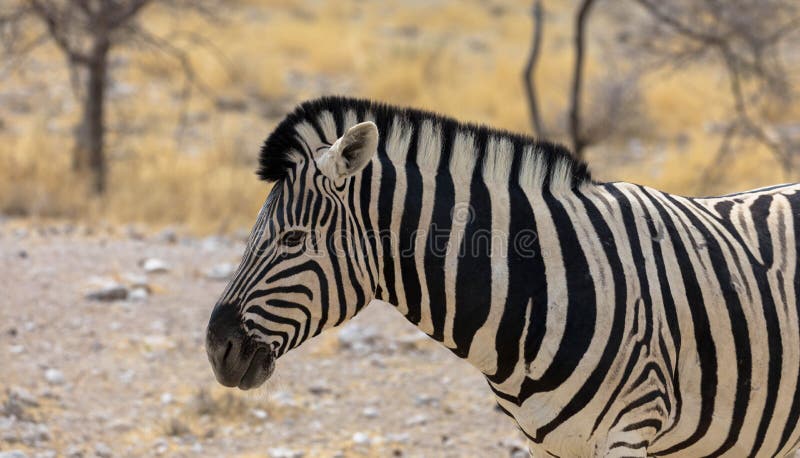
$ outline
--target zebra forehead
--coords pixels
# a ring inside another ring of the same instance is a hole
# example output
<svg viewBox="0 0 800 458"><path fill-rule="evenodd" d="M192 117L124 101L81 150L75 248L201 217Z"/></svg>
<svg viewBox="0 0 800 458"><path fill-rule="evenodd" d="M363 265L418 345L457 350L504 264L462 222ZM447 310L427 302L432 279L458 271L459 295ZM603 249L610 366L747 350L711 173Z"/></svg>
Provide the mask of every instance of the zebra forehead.
<svg viewBox="0 0 800 458"><path fill-rule="evenodd" d="M389 153L389 146L404 144L411 131L418 129L422 153L416 158L422 167L431 167L430 161L438 157L430 148L435 145L444 145L446 138L450 138L457 146L466 142L473 146L465 151L458 148L452 149L456 154L450 158L450 169L470 169L474 166L482 167L484 174L493 177L506 176L514 163L520 164L516 167L521 184L526 182L573 187L592 181L587 165L574 158L566 148L527 136L472 123L466 123L428 111L394 106L362 99L333 96L328 96L301 103L279 123L260 150L258 174L261 179L272 182L285 178L298 161L310 160L314 154L313 148L334 142L345 130L358 122L369 120L374 121L382 138L390 141L380 153ZM437 140L426 139L426 135L437 135ZM394 149L392 154L406 154ZM524 145L524 148L515 148L511 145ZM469 157L455 157L464 153ZM488 145L482 148L477 145Z"/></svg>

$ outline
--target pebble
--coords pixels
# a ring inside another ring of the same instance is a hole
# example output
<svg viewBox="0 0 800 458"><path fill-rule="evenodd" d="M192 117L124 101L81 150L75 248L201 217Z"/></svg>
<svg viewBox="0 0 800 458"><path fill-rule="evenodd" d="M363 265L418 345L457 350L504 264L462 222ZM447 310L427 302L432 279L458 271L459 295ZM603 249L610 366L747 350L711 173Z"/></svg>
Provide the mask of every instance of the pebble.
<svg viewBox="0 0 800 458"><path fill-rule="evenodd" d="M84 456L84 454L83 450L80 446L76 445L72 445L67 448L65 455L69 458L80 458Z"/></svg>
<svg viewBox="0 0 800 458"><path fill-rule="evenodd" d="M95 455L100 458L110 458L114 455L110 447L104 443L97 443L94 448Z"/></svg>
<svg viewBox="0 0 800 458"><path fill-rule="evenodd" d="M125 300L128 295L128 289L122 284L112 280L106 280L102 285L86 294L86 298L90 300L105 301Z"/></svg>
<svg viewBox="0 0 800 458"><path fill-rule="evenodd" d="M133 380L135 376L135 372L130 369L128 369L123 371L118 375L118 379L121 383L126 384L130 384Z"/></svg>
<svg viewBox="0 0 800 458"><path fill-rule="evenodd" d="M340 329L337 336L340 345L344 348L359 351L366 351L372 348L379 338L379 333L372 328L352 323Z"/></svg>
<svg viewBox="0 0 800 458"><path fill-rule="evenodd" d="M418 415L413 416L407 420L405 424L408 426L415 426L424 424L428 421L428 417L426 415L422 414L418 414Z"/></svg>
<svg viewBox="0 0 800 458"><path fill-rule="evenodd" d="M152 274L165 273L170 270L170 266L164 261L160 259L156 258L146 258L140 262L142 269L147 273Z"/></svg>
<svg viewBox="0 0 800 458"><path fill-rule="evenodd" d="M353 434L352 439L355 444L360 445L368 445L371 443L371 439L368 434L361 432L357 432Z"/></svg>
<svg viewBox="0 0 800 458"><path fill-rule="evenodd" d="M404 443L408 442L410 437L408 433L390 433L385 436L386 442L397 443Z"/></svg>
<svg viewBox="0 0 800 458"><path fill-rule="evenodd" d="M174 400L174 398L172 394L167 392L168 393L163 393L160 398L161 404L166 405L171 404Z"/></svg>
<svg viewBox="0 0 800 458"><path fill-rule="evenodd" d="M326 394L331 392L330 388L324 384L319 382L314 384L309 387L309 391L310 393L318 396L321 395Z"/></svg>
<svg viewBox="0 0 800 458"><path fill-rule="evenodd" d="M138 302L142 302L147 300L149 296L149 292L147 288L138 287L131 289L127 296L127 299Z"/></svg>
<svg viewBox="0 0 800 458"><path fill-rule="evenodd" d="M177 243L178 239L178 235L175 229L171 228L166 228L158 233L155 237L157 241L164 243L173 244Z"/></svg>
<svg viewBox="0 0 800 458"><path fill-rule="evenodd" d="M367 418L376 418L379 416L379 412L377 408L369 406L369 407L364 408L362 411L362 415Z"/></svg>
<svg viewBox="0 0 800 458"><path fill-rule="evenodd" d="M47 426L43 424L29 423L26 429L22 434L22 439L25 444L31 446L38 446L42 442L50 441L51 435Z"/></svg>
<svg viewBox="0 0 800 458"><path fill-rule="evenodd" d="M12 387L7 390L8 392L9 400L14 399L21 404L30 407L38 407L39 405L38 401L35 395L27 391L22 388L16 387Z"/></svg>
<svg viewBox="0 0 800 458"><path fill-rule="evenodd" d="M20 354L24 352L25 348L23 345L10 345L8 351L12 354Z"/></svg>
<svg viewBox="0 0 800 458"><path fill-rule="evenodd" d="M295 450L283 447L277 447L268 449L268 453L271 458L302 458L305 454L301 451Z"/></svg>
<svg viewBox="0 0 800 458"><path fill-rule="evenodd" d="M230 279L233 275L236 269L236 265L229 263L221 263L213 266L206 271L205 275L207 279L218 281L226 281Z"/></svg>
<svg viewBox="0 0 800 458"><path fill-rule="evenodd" d="M277 391L272 394L272 400L276 405L284 407L292 406L296 406L296 402L293 397L290 392L284 391Z"/></svg>
<svg viewBox="0 0 800 458"><path fill-rule="evenodd" d="M0 458L27 458L28 456L27 454L20 450L10 450L12 451L0 452Z"/></svg>
<svg viewBox="0 0 800 458"><path fill-rule="evenodd" d="M421 395L416 395L414 401L416 405L422 406L426 406L437 405L439 402L438 398L430 395L424 394L419 394Z"/></svg>
<svg viewBox="0 0 800 458"><path fill-rule="evenodd" d="M45 371L44 377L47 382L53 385L60 385L65 382L65 378L62 372L57 369L50 368Z"/></svg>
<svg viewBox="0 0 800 458"><path fill-rule="evenodd" d="M267 419L269 416L268 412L262 409L251 409L251 414L258 419L263 420Z"/></svg>

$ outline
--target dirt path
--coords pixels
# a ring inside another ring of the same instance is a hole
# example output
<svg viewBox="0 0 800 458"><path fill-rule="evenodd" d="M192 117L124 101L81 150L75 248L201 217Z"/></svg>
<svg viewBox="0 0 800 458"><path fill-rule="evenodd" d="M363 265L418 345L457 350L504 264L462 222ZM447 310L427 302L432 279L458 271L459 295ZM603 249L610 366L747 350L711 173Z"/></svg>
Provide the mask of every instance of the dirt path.
<svg viewBox="0 0 800 458"><path fill-rule="evenodd" d="M0 225L0 452L0 456L54 457L59 456L269 456L273 457L356 456L513 456L523 445L523 437L508 418L495 410L491 393L478 372L421 334L389 307L373 306L342 329L325 334L279 360L274 379L259 391L247 393L221 388L214 380L203 349L204 327L214 301L226 282L209 278L207 270L237 262L243 246L230 240L96 234L88 235L77 229L16 230ZM86 299L87 292L112 279L127 287L143 284L129 299L102 301ZM145 273L140 261L149 258L164 261L167 272Z"/></svg>

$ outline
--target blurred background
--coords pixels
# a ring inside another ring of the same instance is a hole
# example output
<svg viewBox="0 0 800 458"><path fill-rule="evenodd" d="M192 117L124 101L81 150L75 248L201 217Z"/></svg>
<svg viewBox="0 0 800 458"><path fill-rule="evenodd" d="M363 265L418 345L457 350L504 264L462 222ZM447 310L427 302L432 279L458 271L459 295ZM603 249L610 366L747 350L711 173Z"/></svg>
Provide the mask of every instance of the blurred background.
<svg viewBox="0 0 800 458"><path fill-rule="evenodd" d="M250 224L267 188L252 177L259 145L282 116L301 100L325 94L345 94L434 110L463 119L553 139L569 145L588 162L598 179L632 181L687 195L722 193L796 179L796 155L800 141L800 106L794 102L800 76L800 40L797 3L791 0L694 0L541 1L536 8L530 1L439 1L157 0L1 0L0 7L2 50L0 68L0 213L7 216L178 225L199 233L227 232Z"/></svg>
<svg viewBox="0 0 800 458"><path fill-rule="evenodd" d="M495 406L482 378L386 309L373 307L340 331L324 335L280 360L275 381L256 394L224 390L215 384L203 350L204 327L214 301L242 253L242 241L269 189L254 176L258 148L274 126L301 100L328 94L344 94L433 110L455 117L563 142L588 162L597 180L626 180L689 196L724 193L798 179L800 144L800 4L795 0L462 0L264 0L0 0L0 453L1 457L40 456L524 456L524 439Z"/></svg>

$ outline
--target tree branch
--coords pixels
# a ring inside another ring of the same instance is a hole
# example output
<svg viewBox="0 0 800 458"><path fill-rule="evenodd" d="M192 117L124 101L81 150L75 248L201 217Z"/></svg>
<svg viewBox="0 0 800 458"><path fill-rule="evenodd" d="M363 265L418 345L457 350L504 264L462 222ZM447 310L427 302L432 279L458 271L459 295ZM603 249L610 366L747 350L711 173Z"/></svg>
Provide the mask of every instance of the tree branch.
<svg viewBox="0 0 800 458"><path fill-rule="evenodd" d="M532 41L530 51L523 73L523 85L526 93L530 114L532 127L535 135L541 137L545 137L545 129L540 114L538 104L538 95L535 82L535 70L537 66L541 50L541 46L543 31L543 8L541 0L535 0L532 8L533 28Z"/></svg>
<svg viewBox="0 0 800 458"><path fill-rule="evenodd" d="M88 65L90 60L89 56L75 49L69 42L66 36L60 26L62 13L54 6L50 3L42 0L29 0L34 14L44 23L51 38L67 57L71 63L76 63L84 65Z"/></svg>

